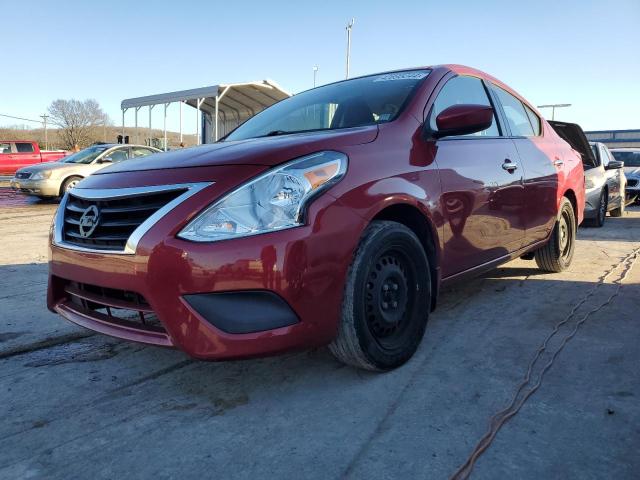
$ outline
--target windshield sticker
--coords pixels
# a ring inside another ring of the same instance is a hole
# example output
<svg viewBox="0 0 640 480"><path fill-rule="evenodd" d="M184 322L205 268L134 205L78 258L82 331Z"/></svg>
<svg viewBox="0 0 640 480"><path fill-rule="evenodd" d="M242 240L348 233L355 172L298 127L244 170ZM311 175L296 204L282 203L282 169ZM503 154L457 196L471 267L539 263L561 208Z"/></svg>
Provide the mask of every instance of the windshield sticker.
<svg viewBox="0 0 640 480"><path fill-rule="evenodd" d="M400 72L387 74L377 77L373 82L379 82L401 80L420 80L428 76L428 72L422 71L417 72Z"/></svg>

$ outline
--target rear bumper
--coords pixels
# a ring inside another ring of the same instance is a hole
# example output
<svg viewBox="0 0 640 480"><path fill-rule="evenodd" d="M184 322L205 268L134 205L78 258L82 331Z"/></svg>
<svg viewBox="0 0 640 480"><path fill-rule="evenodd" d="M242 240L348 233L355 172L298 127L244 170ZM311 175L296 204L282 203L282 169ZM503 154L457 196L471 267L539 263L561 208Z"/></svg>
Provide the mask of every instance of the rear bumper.
<svg viewBox="0 0 640 480"><path fill-rule="evenodd" d="M51 246L49 268L48 307L74 323L99 332L128 340L162 346L177 347L193 357L214 360L270 355L288 350L315 347L328 344L336 334L347 271L364 222L328 195L316 199L310 211L310 219L322 217L322 221L307 226L240 239L204 244L181 240L163 230L161 222L143 237L135 255L90 253ZM123 306L130 306L135 318L137 310L157 316L158 325L109 317L109 309L93 310L97 304L109 306L111 311ZM135 303L98 296L94 293L112 290L140 296L145 302ZM79 300L69 287L70 283L91 286L92 293Z"/></svg>

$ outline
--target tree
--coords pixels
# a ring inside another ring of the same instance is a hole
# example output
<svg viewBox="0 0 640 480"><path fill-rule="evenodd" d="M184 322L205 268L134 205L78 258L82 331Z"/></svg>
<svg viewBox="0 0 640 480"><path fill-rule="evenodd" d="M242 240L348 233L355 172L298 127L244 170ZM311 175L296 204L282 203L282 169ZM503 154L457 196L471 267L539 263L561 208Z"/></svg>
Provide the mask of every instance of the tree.
<svg viewBox="0 0 640 480"><path fill-rule="evenodd" d="M97 140L100 136L98 127L101 127L109 123L108 117L101 108L97 101L93 99L89 99L82 101L73 99L69 100L57 99L48 108L51 123L59 127L58 135L63 147L67 149L73 148L77 144L82 149Z"/></svg>

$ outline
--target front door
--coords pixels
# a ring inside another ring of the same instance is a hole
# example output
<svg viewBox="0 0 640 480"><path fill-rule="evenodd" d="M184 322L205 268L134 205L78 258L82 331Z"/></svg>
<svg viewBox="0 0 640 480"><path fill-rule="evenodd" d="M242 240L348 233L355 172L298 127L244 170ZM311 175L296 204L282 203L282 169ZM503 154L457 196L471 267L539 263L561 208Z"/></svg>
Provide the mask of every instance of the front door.
<svg viewBox="0 0 640 480"><path fill-rule="evenodd" d="M494 113L494 122L488 130L469 135L443 138L437 141L435 158L441 178L442 192L441 202L444 220L443 278L468 270L504 256L522 247L524 240L523 204L524 200L523 172L514 143L501 133L501 128ZM444 109L457 104L477 104L493 106L483 82L478 78L467 76L456 76L448 81L439 92L427 120L432 130L438 130L434 119Z"/></svg>

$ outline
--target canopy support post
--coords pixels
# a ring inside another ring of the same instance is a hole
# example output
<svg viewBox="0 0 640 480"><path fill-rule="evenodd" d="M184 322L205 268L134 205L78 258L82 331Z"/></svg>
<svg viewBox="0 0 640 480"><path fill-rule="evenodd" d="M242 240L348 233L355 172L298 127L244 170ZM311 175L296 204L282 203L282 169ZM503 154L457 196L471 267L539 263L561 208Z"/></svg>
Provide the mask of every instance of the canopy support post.
<svg viewBox="0 0 640 480"><path fill-rule="evenodd" d="M138 111L139 111L141 107L135 107L135 140L136 144L139 144L139 140L138 121Z"/></svg>
<svg viewBox="0 0 640 480"><path fill-rule="evenodd" d="M180 100L179 105L179 128L180 140L180 144L184 143L183 142L182 120L182 112L183 102L184 101Z"/></svg>
<svg viewBox="0 0 640 480"><path fill-rule="evenodd" d="M123 109L122 110L122 141L124 144L125 130L125 113L127 109L125 108Z"/></svg>
<svg viewBox="0 0 640 480"><path fill-rule="evenodd" d="M155 105L149 105L148 109L149 117L148 132L149 138L149 142L148 146L152 146L152 110Z"/></svg>
<svg viewBox="0 0 640 480"><path fill-rule="evenodd" d="M165 103L164 106L164 122L163 126L164 134L164 150L166 153L167 149L167 128L166 124L167 118L167 109L170 104L171 103Z"/></svg>

